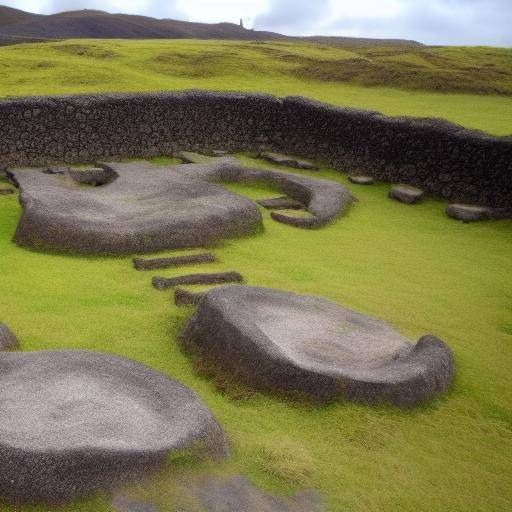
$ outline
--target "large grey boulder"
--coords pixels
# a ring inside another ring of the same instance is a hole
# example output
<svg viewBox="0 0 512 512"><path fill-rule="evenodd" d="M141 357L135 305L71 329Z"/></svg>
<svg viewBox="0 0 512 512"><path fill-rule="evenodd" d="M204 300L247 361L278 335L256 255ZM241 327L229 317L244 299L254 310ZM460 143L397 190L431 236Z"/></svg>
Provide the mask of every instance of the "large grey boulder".
<svg viewBox="0 0 512 512"><path fill-rule="evenodd" d="M384 322L353 311L322 298L305 296L257 287L228 286L207 291L180 338L186 348L204 353L235 373L248 384L267 390L304 393L320 400L327 400L340 396L360 402L390 402L399 406L414 406L446 391L452 382L454 371L454 359L451 351L442 341L431 335L423 336L415 345Z"/></svg>
<svg viewBox="0 0 512 512"><path fill-rule="evenodd" d="M97 489L108 489L158 468L169 452L191 449L203 451L214 457L227 455L226 440L216 420L196 394L181 384L137 362L124 358L87 351L65 351L9 352L0 354L0 495L17 501L59 503L85 495Z"/></svg>
<svg viewBox="0 0 512 512"><path fill-rule="evenodd" d="M16 337L8 327L0 321L0 351L7 350L15 349L18 345L18 341Z"/></svg>
<svg viewBox="0 0 512 512"><path fill-rule="evenodd" d="M153 252L161 250L204 246L220 240L254 233L262 228L262 216L255 202L231 192L214 182L249 182L262 181L304 204L311 214L310 218L297 219L274 211L271 216L279 221L306 228L318 228L334 220L355 200L348 190L335 182L294 175L273 170L246 168L233 159L211 158L207 163L166 166L156 166L147 162L135 162L102 164L102 169L110 169L113 180L100 186L85 186L77 182L74 174L47 174L41 169L18 169L9 172L10 176L21 188L20 201L24 211L13 239L17 244L39 250L93 254L123 254Z"/></svg>

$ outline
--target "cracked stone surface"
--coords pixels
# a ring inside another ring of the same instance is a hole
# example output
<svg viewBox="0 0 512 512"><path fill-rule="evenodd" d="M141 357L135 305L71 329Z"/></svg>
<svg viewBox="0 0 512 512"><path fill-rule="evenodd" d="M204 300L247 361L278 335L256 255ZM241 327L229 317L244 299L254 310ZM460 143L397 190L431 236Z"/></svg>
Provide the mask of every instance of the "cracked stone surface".
<svg viewBox="0 0 512 512"><path fill-rule="evenodd" d="M388 402L405 407L417 405L447 390L452 382L454 371L454 359L451 350L439 339L431 335L422 336L416 345L385 323L318 297L306 296L258 287L229 286L210 290L205 295L181 336L184 347L202 352L205 357L212 357L249 384L268 391L300 392L319 400L328 400L339 396L366 403Z"/></svg>
<svg viewBox="0 0 512 512"><path fill-rule="evenodd" d="M272 170L246 168L233 159L207 157L207 163L156 166L147 162L110 163L100 165L113 180L100 186L93 186L77 183L75 174L47 174L45 169L17 169L9 172L10 178L21 188L20 201L24 210L13 240L18 244L38 250L87 254L130 254L182 248L204 246L223 239L251 234L262 228L262 216L256 204L247 198L233 193L215 182L248 182L263 181L305 205L311 214L311 218L298 218L275 212L271 214L275 220L305 228L318 228L336 219L355 199L347 189L332 181L310 178ZM97 181L98 177L91 176L88 183Z"/></svg>
<svg viewBox="0 0 512 512"><path fill-rule="evenodd" d="M177 382L135 361L111 355L79 350L8 352L0 353L0 474L0 487L3 495L24 502L62 503L87 494L97 489L107 489L139 477L160 466L167 454L177 450L194 449L205 451L213 457L227 456L227 444L221 429L211 413L194 392Z"/></svg>

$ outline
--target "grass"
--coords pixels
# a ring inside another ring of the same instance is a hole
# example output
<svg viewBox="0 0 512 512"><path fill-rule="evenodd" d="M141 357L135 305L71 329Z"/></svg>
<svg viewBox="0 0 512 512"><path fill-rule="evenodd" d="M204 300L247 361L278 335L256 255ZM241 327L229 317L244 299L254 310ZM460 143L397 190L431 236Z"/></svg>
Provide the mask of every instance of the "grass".
<svg viewBox="0 0 512 512"><path fill-rule="evenodd" d="M251 393L234 399L218 390L212 380L196 370L190 358L181 351L176 338L193 309L174 307L171 292L155 291L150 284L152 274L173 276L199 267L141 273L133 269L130 258L75 257L37 253L21 249L10 242L21 212L16 196L0 196L0 318L20 336L22 350L80 348L120 354L142 362L177 379L194 389L215 413L234 446L232 458L220 464L194 462L171 463L159 476L130 490L131 494L161 504L164 511L170 511L176 471L209 471L225 476L241 473L268 491L289 494L300 488L314 487L324 495L328 512L437 512L456 511L505 512L512 507L512 376L512 222L501 221L463 225L444 216L445 202L431 199L412 207L387 199L388 184L365 187L349 184L345 175L323 168L319 175L339 182L351 189L360 200L341 220L323 229L307 231L274 222L263 209L265 231L257 236L225 242L214 249L220 261L200 267L204 271L238 270L246 277L247 283L327 297L336 302L385 320L413 339L430 332L445 340L456 352L457 374L454 389L444 397L411 411L342 402L319 406ZM98 495L62 509L67 512L110 512L107 496ZM277 195L266 187L235 184L228 188L255 199ZM1 512L42 512L46 507L16 508L0 505ZM242 159L254 165L265 165L244 155Z"/></svg>
<svg viewBox="0 0 512 512"><path fill-rule="evenodd" d="M0 47L0 97L11 96L100 92L178 90L190 88L267 92L278 96L304 95L337 105L350 106L381 111L387 114L445 118L462 125L500 135L512 134L512 49L481 47L340 47L317 44L298 43L178 40L70 40L66 41Z"/></svg>

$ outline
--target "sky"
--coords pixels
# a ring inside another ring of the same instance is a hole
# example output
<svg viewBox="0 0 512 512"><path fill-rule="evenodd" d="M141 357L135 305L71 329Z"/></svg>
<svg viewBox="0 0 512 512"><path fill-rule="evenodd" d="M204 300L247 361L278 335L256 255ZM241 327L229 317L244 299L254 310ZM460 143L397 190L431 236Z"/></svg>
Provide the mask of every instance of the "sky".
<svg viewBox="0 0 512 512"><path fill-rule="evenodd" d="M413 39L428 44L456 44L512 46L512 0L159 0L0 0L1 4L32 12L45 14L85 8L146 15L161 18L171 18L189 21L212 22L228 21L236 23L243 17L245 27L273 31L291 35L331 35L360 37Z"/></svg>

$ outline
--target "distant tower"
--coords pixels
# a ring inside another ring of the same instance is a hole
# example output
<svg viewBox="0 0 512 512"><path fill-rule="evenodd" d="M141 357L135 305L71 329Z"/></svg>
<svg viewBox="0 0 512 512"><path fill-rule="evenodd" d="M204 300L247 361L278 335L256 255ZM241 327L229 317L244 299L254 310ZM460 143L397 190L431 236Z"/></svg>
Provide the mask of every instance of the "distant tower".
<svg viewBox="0 0 512 512"><path fill-rule="evenodd" d="M240 26L243 30L244 26L243 23L243 19L241 17L240 22Z"/></svg>

